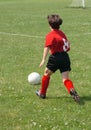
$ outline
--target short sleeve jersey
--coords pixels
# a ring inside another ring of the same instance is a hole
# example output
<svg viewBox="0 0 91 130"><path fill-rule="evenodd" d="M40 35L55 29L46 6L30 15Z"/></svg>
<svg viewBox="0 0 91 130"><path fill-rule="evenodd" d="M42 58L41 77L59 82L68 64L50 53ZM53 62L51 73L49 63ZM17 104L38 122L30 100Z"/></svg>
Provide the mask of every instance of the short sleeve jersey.
<svg viewBox="0 0 91 130"><path fill-rule="evenodd" d="M64 33L60 30L54 30L50 32L46 35L45 47L49 47L50 49L50 53L53 54L59 52L65 52L70 50L69 44L67 39Z"/></svg>

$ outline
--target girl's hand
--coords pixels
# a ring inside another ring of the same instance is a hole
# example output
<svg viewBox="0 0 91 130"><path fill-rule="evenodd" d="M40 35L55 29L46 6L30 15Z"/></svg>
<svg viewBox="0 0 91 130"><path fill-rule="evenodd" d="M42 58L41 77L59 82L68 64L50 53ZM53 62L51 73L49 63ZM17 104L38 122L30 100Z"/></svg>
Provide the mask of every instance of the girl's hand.
<svg viewBox="0 0 91 130"><path fill-rule="evenodd" d="M42 60L39 66L40 67L42 67L45 62L45 60Z"/></svg>

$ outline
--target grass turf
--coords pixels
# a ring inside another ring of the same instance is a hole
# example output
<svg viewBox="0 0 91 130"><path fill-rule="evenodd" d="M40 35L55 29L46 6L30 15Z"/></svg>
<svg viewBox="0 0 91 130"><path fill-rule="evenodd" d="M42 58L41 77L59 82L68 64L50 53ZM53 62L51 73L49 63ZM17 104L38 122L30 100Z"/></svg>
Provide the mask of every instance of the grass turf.
<svg viewBox="0 0 91 130"><path fill-rule="evenodd" d="M90 73L91 58L91 54L90 56L91 50L90 44L91 38L91 8L82 9L80 8L69 8L70 0L49 0L44 1L42 0L36 1L38 0L0 0L0 130L91 130L91 100L90 79L91 71ZM81 97L81 105L76 104L67 92L62 83L60 74L58 71L52 76L50 84L47 95L47 99L43 100L39 99L35 94L36 89L39 89L40 85L33 86L28 83L27 78L28 74L34 71L39 72L42 77L45 66L45 64L40 70L39 65L42 57L44 41L46 33L50 31L48 25L46 18L47 14L57 13L61 15L64 21L61 28L67 35L71 43L71 50L69 53L71 58L72 64L72 70L70 76L74 83L76 89Z"/></svg>

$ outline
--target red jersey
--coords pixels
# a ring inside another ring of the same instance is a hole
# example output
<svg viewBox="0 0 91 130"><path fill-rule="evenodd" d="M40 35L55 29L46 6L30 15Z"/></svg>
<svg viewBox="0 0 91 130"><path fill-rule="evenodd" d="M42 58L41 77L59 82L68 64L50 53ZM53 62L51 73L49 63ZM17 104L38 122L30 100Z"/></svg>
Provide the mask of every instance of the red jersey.
<svg viewBox="0 0 91 130"><path fill-rule="evenodd" d="M67 39L64 33L60 30L58 30L54 29L54 30L48 33L46 37L45 47L49 47L50 49L51 54L53 54L59 52L68 52L66 51L70 50L69 44Z"/></svg>

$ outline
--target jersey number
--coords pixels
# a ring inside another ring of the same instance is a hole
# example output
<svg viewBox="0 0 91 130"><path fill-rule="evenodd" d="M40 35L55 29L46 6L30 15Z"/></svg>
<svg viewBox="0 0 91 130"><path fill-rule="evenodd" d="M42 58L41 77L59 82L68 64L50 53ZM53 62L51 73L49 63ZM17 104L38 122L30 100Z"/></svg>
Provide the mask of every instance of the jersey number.
<svg viewBox="0 0 91 130"><path fill-rule="evenodd" d="M63 39L64 46L63 44L63 49L65 52L69 49L69 45L67 40L63 38L62 41Z"/></svg>

